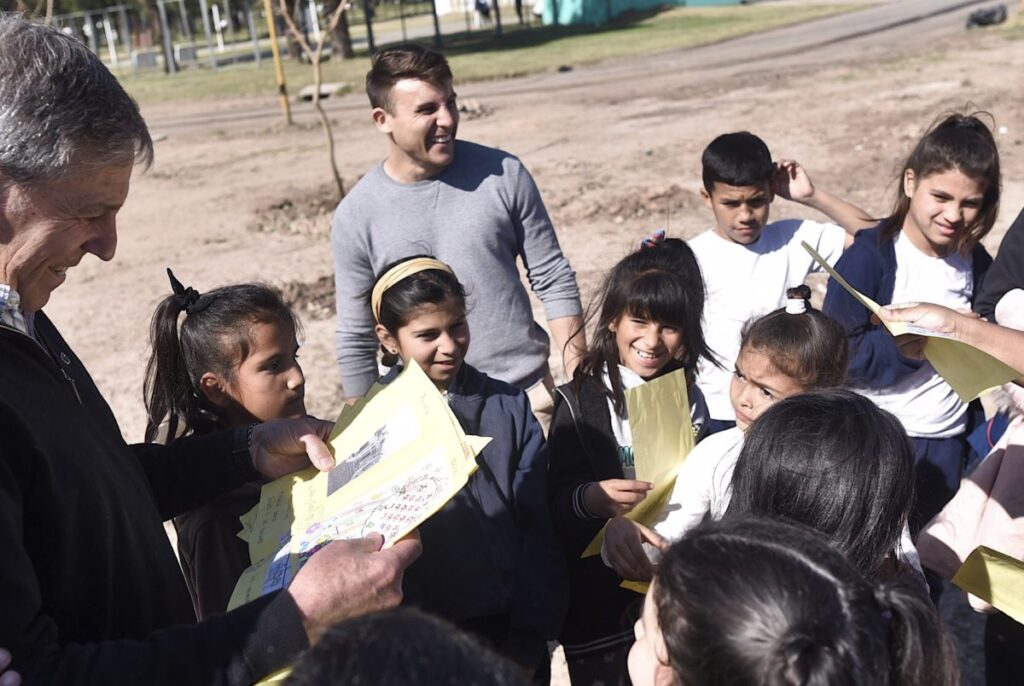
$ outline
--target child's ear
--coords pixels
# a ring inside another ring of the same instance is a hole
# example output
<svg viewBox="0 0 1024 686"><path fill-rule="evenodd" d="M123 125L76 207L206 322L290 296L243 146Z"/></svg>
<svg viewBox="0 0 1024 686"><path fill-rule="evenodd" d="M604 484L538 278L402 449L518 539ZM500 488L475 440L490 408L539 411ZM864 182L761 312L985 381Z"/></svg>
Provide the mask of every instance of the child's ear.
<svg viewBox="0 0 1024 686"><path fill-rule="evenodd" d="M707 189L701 186L700 190L700 194L703 200L706 207L710 209L714 208L711 196Z"/></svg>
<svg viewBox="0 0 1024 686"><path fill-rule="evenodd" d="M222 409L226 408L232 400L226 389L226 385L223 381L220 376L210 372L205 372L199 381L199 392L214 406Z"/></svg>
<svg viewBox="0 0 1024 686"><path fill-rule="evenodd" d="M399 354L399 348L398 343L394 336L381 324L377 324L374 330L381 345L390 353L397 355Z"/></svg>
<svg viewBox="0 0 1024 686"><path fill-rule="evenodd" d="M372 118L375 125L382 133L388 134L392 133L392 126L390 120L391 116L384 108L376 107L372 111Z"/></svg>
<svg viewBox="0 0 1024 686"><path fill-rule="evenodd" d="M907 169L904 171L903 184L905 197L912 198L916 186L916 178L913 169Z"/></svg>

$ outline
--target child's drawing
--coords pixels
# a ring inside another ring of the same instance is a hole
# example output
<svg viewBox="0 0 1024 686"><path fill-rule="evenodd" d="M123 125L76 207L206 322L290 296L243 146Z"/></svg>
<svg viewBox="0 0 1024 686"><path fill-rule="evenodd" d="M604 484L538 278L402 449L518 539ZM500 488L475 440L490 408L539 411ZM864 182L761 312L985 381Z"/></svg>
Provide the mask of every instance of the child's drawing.
<svg viewBox="0 0 1024 686"><path fill-rule="evenodd" d="M387 423L378 428L368 440L353 452L339 461L335 467L328 472L327 496L329 496L385 458L401 449L418 437L418 424L410 408L406 407L403 411L396 412Z"/></svg>

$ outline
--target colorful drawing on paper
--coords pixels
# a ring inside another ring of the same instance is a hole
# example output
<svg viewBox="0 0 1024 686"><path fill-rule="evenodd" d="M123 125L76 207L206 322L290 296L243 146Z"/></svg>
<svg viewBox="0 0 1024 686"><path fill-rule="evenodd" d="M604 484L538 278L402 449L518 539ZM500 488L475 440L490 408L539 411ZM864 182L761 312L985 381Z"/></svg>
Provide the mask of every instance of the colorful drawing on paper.
<svg viewBox="0 0 1024 686"><path fill-rule="evenodd" d="M375 431L372 436L355 451L340 461L328 474L327 493L328 497L382 460L394 454L416 439L418 435L416 418L407 416L412 412L410 408L403 409Z"/></svg>

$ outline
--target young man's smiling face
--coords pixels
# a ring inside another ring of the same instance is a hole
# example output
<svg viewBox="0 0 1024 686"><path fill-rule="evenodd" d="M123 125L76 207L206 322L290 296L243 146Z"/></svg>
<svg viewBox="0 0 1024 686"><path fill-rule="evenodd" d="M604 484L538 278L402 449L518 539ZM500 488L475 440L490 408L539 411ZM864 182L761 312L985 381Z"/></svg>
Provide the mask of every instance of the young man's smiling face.
<svg viewBox="0 0 1024 686"><path fill-rule="evenodd" d="M378 129L390 137L390 152L385 167L389 176L402 183L413 183L438 176L454 159L459 115L452 83L438 84L418 79L402 79L395 83L389 94L387 108L373 108L372 116Z"/></svg>
<svg viewBox="0 0 1024 686"><path fill-rule="evenodd" d="M705 205L712 210L715 218L715 232L724 239L738 244L752 244L758 240L762 230L768 221L769 209L773 197L770 182L749 186L733 186L720 182L715 182L710 193L702 187L701 192Z"/></svg>

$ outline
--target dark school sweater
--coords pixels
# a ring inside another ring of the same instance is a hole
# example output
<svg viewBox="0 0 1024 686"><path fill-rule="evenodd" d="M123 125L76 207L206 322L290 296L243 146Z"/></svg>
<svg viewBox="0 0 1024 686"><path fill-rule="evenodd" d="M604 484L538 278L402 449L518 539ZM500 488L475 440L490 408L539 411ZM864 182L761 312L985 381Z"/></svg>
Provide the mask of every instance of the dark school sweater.
<svg viewBox="0 0 1024 686"><path fill-rule="evenodd" d="M252 564L247 543L238 537L241 527L240 517L254 508L259 502L261 487L258 483L248 483L196 509L175 517L174 522L178 537L179 558L197 617L203 619L225 612L232 593L242 573Z"/></svg>
<svg viewBox="0 0 1024 686"><path fill-rule="evenodd" d="M499 644L514 637L533 641L541 647L560 633L567 605L565 564L546 506L548 451L540 428L523 390L490 377L464 363L448 396L449 405L466 433L493 439L477 457L478 468L466 485L438 512L419 527L423 548L422 555L405 572L403 587L407 602L446 618ZM381 380L385 384L397 377L397 368ZM521 657L511 652L506 655L514 659Z"/></svg>
<svg viewBox="0 0 1024 686"><path fill-rule="evenodd" d="M1010 290L1024 288L1024 209L1022 209L1002 240L995 258L987 274L980 293L975 293L974 310L990 321L994 321L995 308L1001 298Z"/></svg>
<svg viewBox="0 0 1024 686"><path fill-rule="evenodd" d="M111 411L82 364L42 312L34 318L39 342L11 328L0 327L0 644L10 650L26 684L247 684L282 666L308 644L292 596L281 592L197 626L186 586L161 522L258 476L245 454L232 455L233 437L230 432L176 441L171 446L126 444Z"/></svg>

